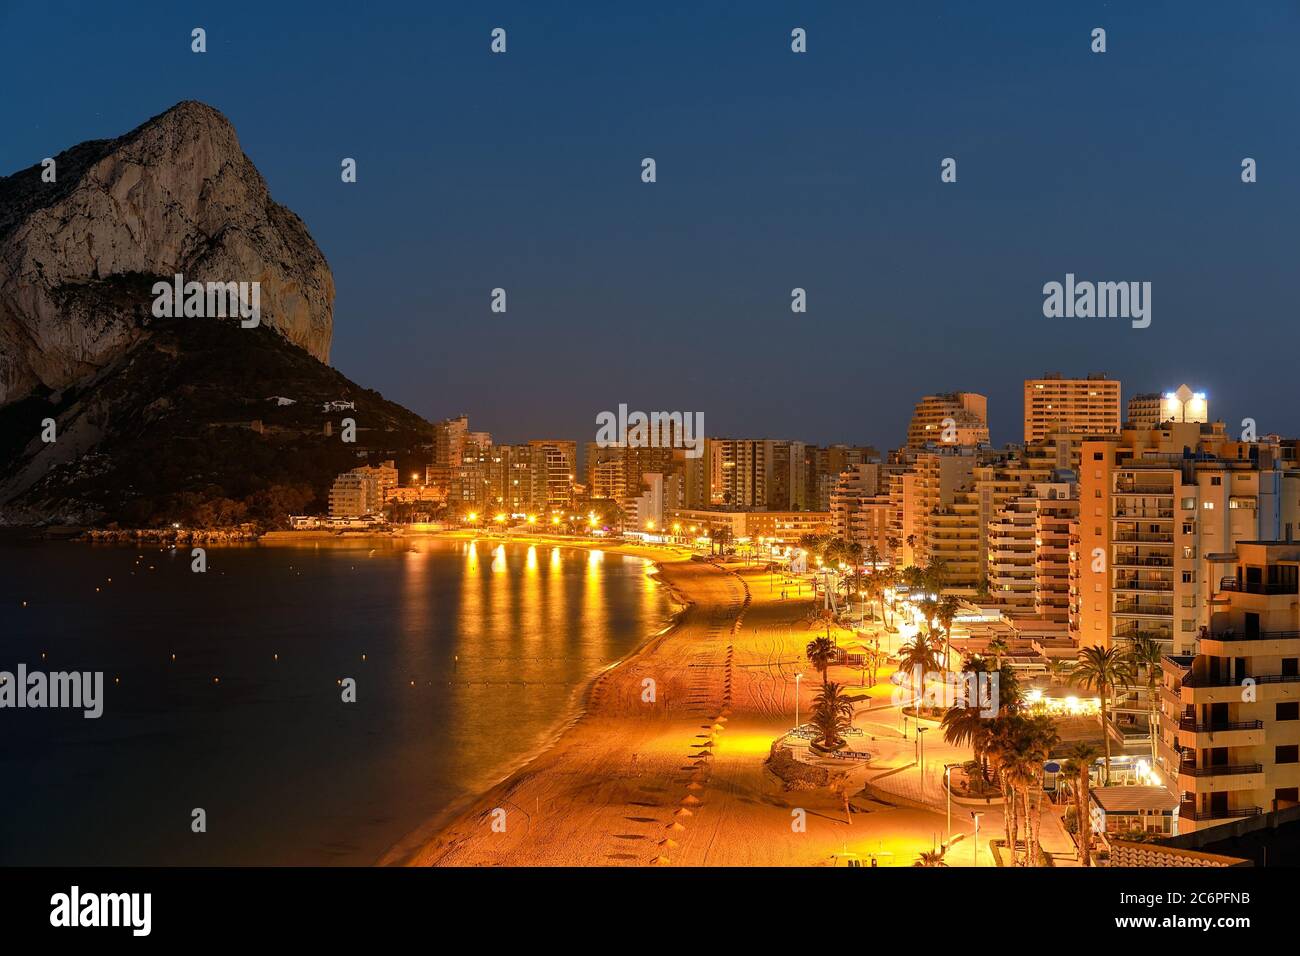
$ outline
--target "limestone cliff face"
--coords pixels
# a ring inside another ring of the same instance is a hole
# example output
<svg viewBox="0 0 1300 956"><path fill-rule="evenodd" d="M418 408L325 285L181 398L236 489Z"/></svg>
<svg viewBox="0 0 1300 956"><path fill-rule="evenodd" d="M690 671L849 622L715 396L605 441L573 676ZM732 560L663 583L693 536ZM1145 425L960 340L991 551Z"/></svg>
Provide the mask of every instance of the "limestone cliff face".
<svg viewBox="0 0 1300 956"><path fill-rule="evenodd" d="M222 114L198 102L183 102L118 139L87 142L56 155L57 183L42 183L40 164L0 180L0 406L23 398L42 386L56 391L106 366L141 337L152 300L139 294L154 279L182 273L187 280L261 282L261 321L322 361L328 361L335 287L328 265L300 219L271 199L265 181L240 147L234 128Z"/></svg>

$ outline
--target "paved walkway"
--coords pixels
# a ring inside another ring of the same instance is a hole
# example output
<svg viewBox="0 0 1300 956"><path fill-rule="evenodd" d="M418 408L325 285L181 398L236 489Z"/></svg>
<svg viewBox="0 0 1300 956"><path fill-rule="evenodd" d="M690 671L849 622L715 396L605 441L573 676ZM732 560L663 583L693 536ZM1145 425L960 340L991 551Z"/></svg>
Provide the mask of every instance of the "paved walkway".
<svg viewBox="0 0 1300 956"><path fill-rule="evenodd" d="M867 777L868 787L884 799L895 798L911 806L923 808L939 815L938 831L941 841L957 837L967 844L974 837L972 807L955 801L951 802L951 837L947 837L949 804L943 780L945 765L963 763L973 758L969 748L955 747L945 742L937 723L924 722L924 771L918 763L920 748L916 740L916 721L908 719L905 740L900 729L900 713L897 707L885 703L860 712L855 724L865 731L871 740L866 746L875 755ZM1057 867L1079 866L1073 841L1066 832L1055 807L1045 800L1040 821L1040 845ZM988 840L1001 837L1005 829L1001 803L991 804L981 811L979 865L995 865ZM949 865L972 865L971 852L957 843Z"/></svg>

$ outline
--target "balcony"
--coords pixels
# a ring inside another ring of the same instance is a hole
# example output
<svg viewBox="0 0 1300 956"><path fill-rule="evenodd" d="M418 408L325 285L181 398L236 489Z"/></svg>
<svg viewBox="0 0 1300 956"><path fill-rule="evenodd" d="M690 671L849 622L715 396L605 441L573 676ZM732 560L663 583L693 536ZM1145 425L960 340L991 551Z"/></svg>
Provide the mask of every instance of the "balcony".
<svg viewBox="0 0 1300 956"><path fill-rule="evenodd" d="M1257 816L1264 812L1260 807L1251 807L1231 809L1197 809L1194 803L1181 803L1179 810L1179 817L1198 822L1244 818Z"/></svg>
<svg viewBox="0 0 1300 956"><path fill-rule="evenodd" d="M1297 582L1283 583L1239 582L1234 578L1224 578L1220 585L1220 590L1234 592L1262 595L1295 595L1299 592Z"/></svg>
<svg viewBox="0 0 1300 956"><path fill-rule="evenodd" d="M1192 719L1184 717L1179 723L1177 736L1180 746L1194 750L1202 750L1220 747L1248 747L1263 746L1265 742L1263 723L1257 720L1253 721L1223 722L1204 724L1198 724Z"/></svg>
<svg viewBox="0 0 1300 956"><path fill-rule="evenodd" d="M1194 718L1184 717L1179 720L1179 730L1192 731L1199 733L1208 733L1247 729L1263 729L1263 722L1259 720L1231 722L1196 723Z"/></svg>
<svg viewBox="0 0 1300 956"><path fill-rule="evenodd" d="M1148 496L1152 497L1173 498L1173 486L1168 484L1147 484L1122 480L1115 481L1114 494L1119 496L1134 497Z"/></svg>
<svg viewBox="0 0 1300 956"><path fill-rule="evenodd" d="M1124 567L1158 567L1165 568L1172 567L1173 563L1171 558L1156 556L1122 555L1116 555L1112 565L1117 568Z"/></svg>
<svg viewBox="0 0 1300 956"><path fill-rule="evenodd" d="M1155 604L1125 603L1116 603L1113 613L1117 615L1157 617L1171 617L1173 613L1173 607Z"/></svg>
<svg viewBox="0 0 1300 956"><path fill-rule="evenodd" d="M1174 588L1173 583L1168 581L1131 579L1120 579L1115 583L1114 590L1125 591L1172 592Z"/></svg>
<svg viewBox="0 0 1300 956"><path fill-rule="evenodd" d="M1249 764L1196 767L1184 764L1179 767L1180 789L1193 792L1258 790L1263 788L1266 782L1261 764Z"/></svg>
<svg viewBox="0 0 1300 956"><path fill-rule="evenodd" d="M1115 535L1114 540L1120 542L1137 542L1172 546L1173 544L1171 532L1120 532Z"/></svg>

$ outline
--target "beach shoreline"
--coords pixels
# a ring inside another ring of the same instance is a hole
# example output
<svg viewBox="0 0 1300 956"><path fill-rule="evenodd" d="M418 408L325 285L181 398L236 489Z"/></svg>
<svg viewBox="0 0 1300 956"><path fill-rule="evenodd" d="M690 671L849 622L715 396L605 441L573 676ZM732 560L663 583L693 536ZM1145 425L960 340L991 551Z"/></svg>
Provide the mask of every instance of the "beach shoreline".
<svg viewBox="0 0 1300 956"><path fill-rule="evenodd" d="M681 626L683 618L695 602L662 573L664 565L689 561L690 550L680 548L659 548L551 535L478 534L470 531L445 531L419 535L447 540L543 545L591 551L596 550L647 560L652 566L651 573L668 598L672 611L664 624L646 636L625 655L605 666L574 691L578 699L573 713L529 753L516 761L485 789L468 794L439 811L386 850L374 863L378 866L399 866L420 865L418 858L421 852L473 811L475 805L485 801L491 803L493 795L510 789L516 779L527 773L529 767L559 746L567 735L573 732L587 715L593 693L604 677L650 649L653 644Z"/></svg>
<svg viewBox="0 0 1300 956"><path fill-rule="evenodd" d="M660 549L607 543L592 539L574 539L564 536L495 534L486 536L467 531L425 532L418 536L450 540L540 545L587 550L599 550L650 561L657 584L665 591L673 609L664 624L649 634L625 655L602 668L574 691L577 701L572 713L560 722L554 731L528 753L511 764L487 787L467 794L436 813L387 849L374 863L378 866L415 865L411 857L472 810L476 803L490 798L498 789L509 785L515 777L526 772L529 766L555 748L586 715L592 693L603 676L642 652L654 641L678 627L691 602L689 598L661 576L662 562L666 560L689 560L685 551L675 557L666 557Z"/></svg>

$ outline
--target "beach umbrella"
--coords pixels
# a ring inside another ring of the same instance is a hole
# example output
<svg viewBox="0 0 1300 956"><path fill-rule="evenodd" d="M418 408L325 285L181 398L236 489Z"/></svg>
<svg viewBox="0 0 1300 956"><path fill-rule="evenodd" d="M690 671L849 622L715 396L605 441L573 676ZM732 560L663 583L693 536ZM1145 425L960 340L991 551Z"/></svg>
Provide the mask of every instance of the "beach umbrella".
<svg viewBox="0 0 1300 956"><path fill-rule="evenodd" d="M689 794L683 798L681 802L683 806L698 806L703 802L697 797Z"/></svg>
<svg viewBox="0 0 1300 956"><path fill-rule="evenodd" d="M665 856L662 855L655 858L651 861L651 865L662 866L670 865L670 860Z"/></svg>
<svg viewBox="0 0 1300 956"><path fill-rule="evenodd" d="M673 831L684 831L686 828L679 823L675 821L667 825L666 829Z"/></svg>
<svg viewBox="0 0 1300 956"><path fill-rule="evenodd" d="M682 807L674 812L674 816L681 817L686 817L693 816L693 814L688 808Z"/></svg>

